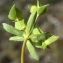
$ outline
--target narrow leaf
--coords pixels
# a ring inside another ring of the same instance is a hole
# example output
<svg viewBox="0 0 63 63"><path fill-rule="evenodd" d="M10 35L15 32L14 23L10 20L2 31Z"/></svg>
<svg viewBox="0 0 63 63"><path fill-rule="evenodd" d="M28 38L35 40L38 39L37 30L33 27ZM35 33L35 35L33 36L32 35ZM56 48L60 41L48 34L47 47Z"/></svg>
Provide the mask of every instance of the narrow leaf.
<svg viewBox="0 0 63 63"><path fill-rule="evenodd" d="M23 41L25 39L23 37L17 36L12 36L14 37L10 37L9 40L18 41Z"/></svg>
<svg viewBox="0 0 63 63"><path fill-rule="evenodd" d="M29 40L28 40L26 44L26 45L28 49L28 50L33 58L37 60L39 60L39 58L33 46Z"/></svg>
<svg viewBox="0 0 63 63"><path fill-rule="evenodd" d="M17 22L15 22L15 27L16 29L21 30L25 29L26 26L24 20L25 19L21 20Z"/></svg>
<svg viewBox="0 0 63 63"><path fill-rule="evenodd" d="M42 43L42 48L45 49L46 47L47 46L54 42L55 41L60 37L56 36L52 35L54 36L52 36L46 40Z"/></svg>
<svg viewBox="0 0 63 63"><path fill-rule="evenodd" d="M23 35L23 31L21 31L17 29L12 26L5 23L3 23L3 28L8 32L15 35L22 36Z"/></svg>
<svg viewBox="0 0 63 63"><path fill-rule="evenodd" d="M26 32L27 33L31 32L31 30L34 24L36 17L36 13L37 15L36 11L31 14L27 23Z"/></svg>

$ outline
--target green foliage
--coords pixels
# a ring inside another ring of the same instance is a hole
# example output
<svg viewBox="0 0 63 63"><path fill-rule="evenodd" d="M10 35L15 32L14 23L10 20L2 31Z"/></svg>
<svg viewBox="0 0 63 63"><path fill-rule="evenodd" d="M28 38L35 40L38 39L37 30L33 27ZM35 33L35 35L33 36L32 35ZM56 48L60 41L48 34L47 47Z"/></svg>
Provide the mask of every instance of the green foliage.
<svg viewBox="0 0 63 63"><path fill-rule="evenodd" d="M34 5L29 8L31 13L33 13L36 9L37 11L37 6Z"/></svg>
<svg viewBox="0 0 63 63"><path fill-rule="evenodd" d="M37 13L40 15L46 13L46 9L48 5L49 7L49 4L43 6L41 6L38 8Z"/></svg>
<svg viewBox="0 0 63 63"><path fill-rule="evenodd" d="M33 42L35 47L39 48L43 48L44 49L48 47L46 46L48 46L59 38L58 36L55 36L50 33L45 32L40 29L38 25L36 25L37 18L41 15L44 15L42 14L46 13L46 9L49 4L40 6L39 3L39 1L37 0L37 5L38 6L34 5L29 8L31 13L31 14L27 22L27 24L25 20L26 19L24 19L21 11L17 8L15 4L13 5L10 11L8 16L9 18L10 19L14 21L15 25L15 27L12 26L5 23L3 23L3 28L8 32L12 34L14 34L14 36L9 38L9 40L19 41L23 41L27 40L26 44L29 51L32 56L37 60L39 60L38 56L33 46L32 42Z"/></svg>
<svg viewBox="0 0 63 63"><path fill-rule="evenodd" d="M20 41L24 41L24 38L19 36L12 36L14 37L10 37L9 40Z"/></svg>
<svg viewBox="0 0 63 63"><path fill-rule="evenodd" d="M21 30L25 29L26 25L23 18L22 20L21 20L16 22L15 23L15 28L19 30Z"/></svg>
<svg viewBox="0 0 63 63"><path fill-rule="evenodd" d="M25 33L30 33L32 30L32 28L34 24L36 17L36 13L37 15L36 11L31 14L27 23L27 26L25 31L27 32Z"/></svg>
<svg viewBox="0 0 63 63"><path fill-rule="evenodd" d="M50 5L48 4L41 6L40 5L38 1L38 0L36 1L38 2L36 7L36 5L34 5L29 8L31 13L33 13L36 9L38 16L43 14L46 13L46 8Z"/></svg>
<svg viewBox="0 0 63 63"><path fill-rule="evenodd" d="M31 33L36 34L45 33L38 27L40 26L36 26L33 30L34 31Z"/></svg>
<svg viewBox="0 0 63 63"><path fill-rule="evenodd" d="M23 31L21 31L17 29L12 26L5 23L3 23L3 27L6 31L10 33L18 36L22 36L23 35Z"/></svg>
<svg viewBox="0 0 63 63"><path fill-rule="evenodd" d="M10 19L16 21L16 19L22 19L23 18L22 13L16 6L15 4L14 4L11 9L8 16L9 18Z"/></svg>
<svg viewBox="0 0 63 63"><path fill-rule="evenodd" d="M28 40L26 44L27 47L29 51L33 58L36 58L34 59L39 60L39 58L33 46L29 40Z"/></svg>
<svg viewBox="0 0 63 63"><path fill-rule="evenodd" d="M49 45L58 39L60 37L52 35L51 37L50 37L42 43L42 48L45 49L47 45L48 46Z"/></svg>

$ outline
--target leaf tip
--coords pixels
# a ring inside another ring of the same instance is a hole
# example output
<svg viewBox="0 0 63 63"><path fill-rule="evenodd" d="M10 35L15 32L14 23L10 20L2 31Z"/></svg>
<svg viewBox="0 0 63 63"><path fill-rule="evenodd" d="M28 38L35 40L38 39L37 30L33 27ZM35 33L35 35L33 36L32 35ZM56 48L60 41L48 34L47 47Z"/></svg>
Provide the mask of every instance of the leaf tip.
<svg viewBox="0 0 63 63"><path fill-rule="evenodd" d="M4 27L6 23L2 23L3 27Z"/></svg>

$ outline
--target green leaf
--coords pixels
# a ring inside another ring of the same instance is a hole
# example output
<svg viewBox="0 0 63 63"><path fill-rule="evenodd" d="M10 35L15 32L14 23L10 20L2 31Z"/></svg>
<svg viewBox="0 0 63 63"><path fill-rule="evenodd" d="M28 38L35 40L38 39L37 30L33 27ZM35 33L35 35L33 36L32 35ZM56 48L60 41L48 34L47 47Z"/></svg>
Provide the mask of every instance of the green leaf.
<svg viewBox="0 0 63 63"><path fill-rule="evenodd" d="M17 21L15 20L17 19L22 19L23 17L22 16L22 12L17 8L15 4L14 4L11 9L8 16L9 19Z"/></svg>
<svg viewBox="0 0 63 63"><path fill-rule="evenodd" d="M42 48L42 45L35 45L36 48Z"/></svg>
<svg viewBox="0 0 63 63"><path fill-rule="evenodd" d="M38 42L37 37L37 35L35 34L31 34L30 37L31 41L34 42Z"/></svg>
<svg viewBox="0 0 63 63"><path fill-rule="evenodd" d="M25 29L26 26L24 20L25 19L21 20L17 22L15 22L15 27L16 29L21 30Z"/></svg>
<svg viewBox="0 0 63 63"><path fill-rule="evenodd" d="M14 37L10 37L9 40L18 41L23 41L25 39L23 37L17 36L12 36Z"/></svg>
<svg viewBox="0 0 63 63"><path fill-rule="evenodd" d="M29 40L28 40L26 44L26 45L28 49L28 50L33 58L37 60L39 60L39 58L33 46Z"/></svg>
<svg viewBox="0 0 63 63"><path fill-rule="evenodd" d="M21 11L16 7L16 18L20 20L23 19L23 16Z"/></svg>
<svg viewBox="0 0 63 63"><path fill-rule="evenodd" d="M38 34L37 37L38 42L39 40L43 40L43 42L46 38L46 36L43 32L43 34Z"/></svg>
<svg viewBox="0 0 63 63"><path fill-rule="evenodd" d="M40 6L37 11L37 12L39 15L43 14L47 7L48 6L50 5L48 4L46 5Z"/></svg>
<svg viewBox="0 0 63 63"><path fill-rule="evenodd" d="M30 16L28 21L27 24L26 31L25 29L26 33L32 32L31 31L31 30L34 24L36 17L37 14L35 10Z"/></svg>
<svg viewBox="0 0 63 63"><path fill-rule="evenodd" d="M37 34L44 33L37 25L33 30L33 34Z"/></svg>
<svg viewBox="0 0 63 63"><path fill-rule="evenodd" d="M39 41L34 43L35 45L35 47L40 48L42 48L42 42L44 41L40 40Z"/></svg>
<svg viewBox="0 0 63 63"><path fill-rule="evenodd" d="M38 28L34 28L33 30L33 34L40 34L40 32Z"/></svg>
<svg viewBox="0 0 63 63"><path fill-rule="evenodd" d="M8 32L15 35L22 36L23 35L23 31L21 31L17 29L12 26L5 23L3 23L3 28Z"/></svg>
<svg viewBox="0 0 63 63"><path fill-rule="evenodd" d="M52 36L52 34L48 32L44 33L36 34L31 34L30 37L31 41L34 42L35 46L38 48L42 48L42 43L46 40Z"/></svg>
<svg viewBox="0 0 63 63"><path fill-rule="evenodd" d="M8 16L10 18L8 19L15 20L16 18L16 13L15 8L16 8L15 4L14 4L11 9Z"/></svg>
<svg viewBox="0 0 63 63"><path fill-rule="evenodd" d="M40 44L37 45L36 43L35 47L37 48L41 48L42 50L42 45ZM46 48L50 49L49 45L47 46L46 47ZM40 43L41 43L41 42L40 41Z"/></svg>
<svg viewBox="0 0 63 63"><path fill-rule="evenodd" d="M55 41L60 37L56 36L52 35L54 36L52 36L46 40L42 43L42 48L45 49L46 47L47 46L54 42Z"/></svg>
<svg viewBox="0 0 63 63"><path fill-rule="evenodd" d="M34 4L32 7L31 5L30 12L33 13L37 8Z"/></svg>
<svg viewBox="0 0 63 63"><path fill-rule="evenodd" d="M33 30L33 34L40 34L41 33L39 29L38 28L34 28Z"/></svg>
<svg viewBox="0 0 63 63"><path fill-rule="evenodd" d="M44 34L32 34L30 37L33 43L34 42L38 42L42 40L43 42L46 38L46 35Z"/></svg>

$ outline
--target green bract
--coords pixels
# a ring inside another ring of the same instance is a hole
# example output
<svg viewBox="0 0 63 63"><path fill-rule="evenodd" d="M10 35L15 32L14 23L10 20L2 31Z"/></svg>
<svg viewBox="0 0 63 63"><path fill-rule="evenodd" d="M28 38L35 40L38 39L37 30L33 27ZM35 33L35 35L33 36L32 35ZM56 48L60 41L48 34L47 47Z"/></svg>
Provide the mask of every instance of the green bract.
<svg viewBox="0 0 63 63"><path fill-rule="evenodd" d="M29 8L31 13L33 13L36 9L37 13L37 16L41 15L47 12L46 11L47 6L49 6L49 4L48 4L41 6L40 5L38 0L37 1L37 5L38 6L34 5Z"/></svg>
<svg viewBox="0 0 63 63"><path fill-rule="evenodd" d="M37 11L37 7L34 5L29 8L31 13L33 13L36 9Z"/></svg>
<svg viewBox="0 0 63 63"><path fill-rule="evenodd" d="M46 9L48 5L49 7L49 4L43 6L41 6L37 9L37 13L40 15L46 13Z"/></svg>
<svg viewBox="0 0 63 63"><path fill-rule="evenodd" d="M20 20L16 22L15 23L15 28L19 30L21 30L25 29L26 26L23 18L22 20Z"/></svg>
<svg viewBox="0 0 63 63"><path fill-rule="evenodd" d="M16 6L15 3L10 10L9 15L8 14L9 19L16 21L16 19L22 19L23 18L22 13Z"/></svg>
<svg viewBox="0 0 63 63"><path fill-rule="evenodd" d="M39 60L39 58L34 48L35 45L35 47L39 48L43 48L44 49L59 38L58 36L53 35L50 33L45 32L39 28L39 27L36 23L37 19L39 16L44 14L45 13L47 12L45 11L47 7L48 5L49 7L49 4L40 6L39 3L39 1L37 0L37 6L35 5L31 6L30 9L31 14L28 20L29 21L25 21L25 19L24 19L21 11L17 8L15 4L13 5L10 11L8 16L9 18L10 19L14 21L15 25L15 27L12 26L8 24L4 23L3 24L3 28L8 32L14 35L14 36L9 38L9 40L19 41L23 42L21 41L24 41L23 44L26 40L26 44L28 49L30 53L34 58L34 59ZM32 43L34 43L34 46L33 45Z"/></svg>

